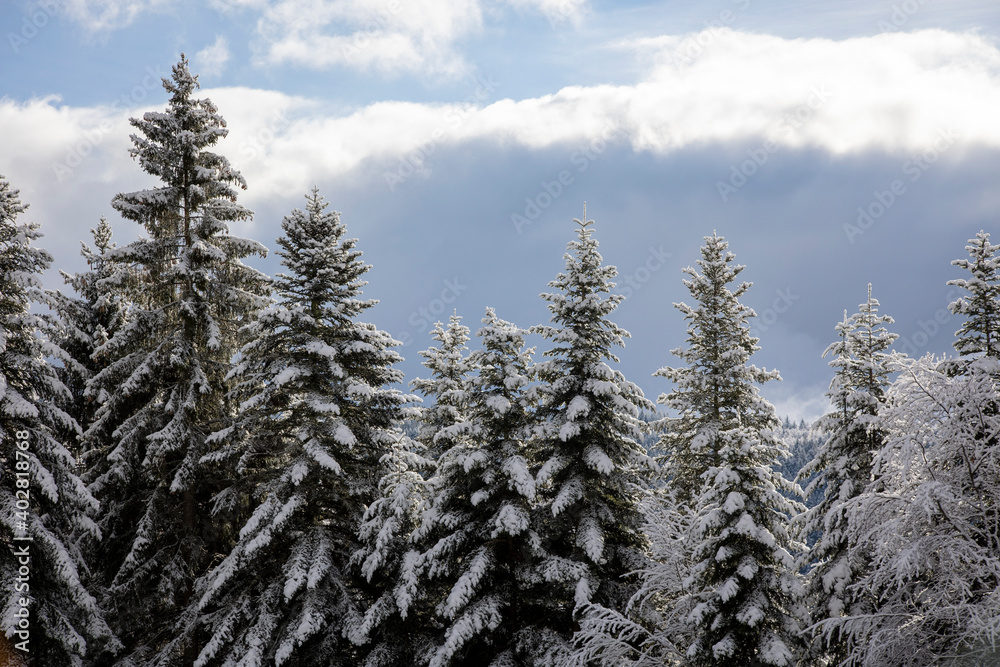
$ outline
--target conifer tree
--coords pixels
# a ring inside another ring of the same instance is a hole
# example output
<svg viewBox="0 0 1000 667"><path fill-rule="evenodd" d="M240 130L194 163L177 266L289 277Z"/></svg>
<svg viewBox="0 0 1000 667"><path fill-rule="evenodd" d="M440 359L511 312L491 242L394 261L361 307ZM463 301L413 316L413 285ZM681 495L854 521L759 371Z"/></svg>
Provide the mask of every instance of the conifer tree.
<svg viewBox="0 0 1000 667"><path fill-rule="evenodd" d="M439 639L426 656L417 656L420 663L436 667L452 665L551 665L553 648L561 646L560 638L547 627L536 570L541 539L533 527L532 510L536 490L528 443L532 425L532 396L525 390L532 378L531 350L524 350L524 331L498 317L488 308L479 333L483 348L472 353L470 361L479 371L465 386L470 399L469 420L451 426L442 434L455 443L439 460L435 476L429 482L429 504L413 537L420 556L410 559L402 580L417 580L412 598L432 600L443 625Z"/></svg>
<svg viewBox="0 0 1000 667"><path fill-rule="evenodd" d="M441 626L428 599L413 600L409 585L403 580L404 570L412 576L417 555L409 541L418 524L428 497L426 476L432 476L438 458L455 444L456 435L450 427L468 420L468 380L472 367L466 353L469 331L457 314L451 315L447 329L438 321L430 336L441 344L419 352L424 358L423 365L431 371L431 377L414 379L410 384L433 402L430 406L414 409L418 423L417 442L403 438L386 458L387 472L379 483L380 495L365 513L360 535L362 545L354 557L367 581L377 592L377 597L367 610L355 639L366 646L366 667L411 667L421 655L428 655Z"/></svg>
<svg viewBox="0 0 1000 667"><path fill-rule="evenodd" d="M197 653L197 638L180 629L193 627L181 617L193 596L195 582L227 547L226 527L211 519L209 500L222 484L226 471L211 470L200 460L210 451L207 436L227 423L233 413L225 398L231 361L239 346L238 330L244 318L265 303L267 277L240 262L245 256L267 252L261 244L231 235L228 226L249 219L251 212L237 203L237 188L246 188L245 180L226 158L208 150L227 134L225 122L211 101L193 97L198 84L183 56L163 85L171 97L165 112L150 112L130 121L137 130L131 151L145 172L159 179L158 187L116 195L111 204L123 217L144 227L144 237L104 254L118 269L97 284L99 288L124 295L132 304L130 320L95 352L108 358L108 365L92 378L86 391L105 398L84 438L89 447L110 433L107 471L95 486L104 505L101 524L116 527L99 556L112 574L107 599L114 604L116 630L127 648L119 664L191 665Z"/></svg>
<svg viewBox="0 0 1000 667"><path fill-rule="evenodd" d="M688 581L693 609L689 618L694 639L686 653L686 665L793 665L799 614L789 521L802 507L780 493L801 491L773 468L788 450L775 433L780 424L772 405L760 396L756 385L779 377L777 373L749 365L749 358L758 348L748 323L754 312L738 300L752 285L744 281L731 290L729 286L745 268L731 263L735 259L723 237L713 234L701 249L700 272L690 266L683 271L691 277L684 281L697 305L675 304L688 321L687 347L672 352L688 363L686 367L661 369L655 374L671 379L676 387L659 401L679 414L666 420L661 446L668 452L665 467L671 483L684 498L694 498L700 519L695 535L692 571Z"/></svg>
<svg viewBox="0 0 1000 667"><path fill-rule="evenodd" d="M430 378L416 378L410 385L434 403L428 407L420 409L420 425L418 438L426 448L426 456L435 461L452 444L443 433L449 427L467 419L466 411L469 399L465 387L466 376L474 370L467 358L469 334L469 328L461 324L461 317L455 314L450 317L447 329L438 321L430 336L440 343L440 347L431 347L419 353L424 357L423 365L431 371Z"/></svg>
<svg viewBox="0 0 1000 667"><path fill-rule="evenodd" d="M841 619L837 629L847 635L848 665L991 664L997 660L1000 631L996 610L1000 604L1000 443L1000 408L997 397L1000 374L1000 278L995 246L989 243L989 234L982 231L965 246L970 256L951 263L970 272L970 278L948 281L970 293L949 305L953 313L967 316L953 344L960 357L941 360L929 356L906 364L889 390L886 408L878 423L885 433L883 446L873 461L873 479L864 493L850 502L848 518L852 556L866 558L870 565L856 585L871 596L875 610Z"/></svg>
<svg viewBox="0 0 1000 667"><path fill-rule="evenodd" d="M989 243L990 234L981 230L974 239L969 239L966 249L970 257L953 260L952 265L965 269L971 274L969 278L951 280L946 284L963 288L969 292L968 296L961 297L949 305L949 310L955 314L964 315L966 319L956 335L955 348L961 357L979 356L1000 357L1000 256L995 255L999 246Z"/></svg>
<svg viewBox="0 0 1000 667"><path fill-rule="evenodd" d="M239 481L216 498L216 508L225 508L251 493L255 506L232 551L206 578L199 607L212 629L196 665L292 665L302 667L360 664L352 638L361 620L366 600L351 572L351 557L359 548L358 534L366 507L375 500L379 481L386 472L382 458L391 453L400 435L397 426L406 397L386 385L402 381L402 374L392 366L402 359L392 348L398 344L388 334L356 318L377 302L361 298L367 266L339 218L315 189L307 197L306 211L295 210L283 219L279 254L289 273L276 275L277 304L262 311L248 332L252 340L242 348L242 357L233 371L240 408L234 424L211 436L222 447L207 457L235 470Z"/></svg>
<svg viewBox="0 0 1000 667"><path fill-rule="evenodd" d="M76 434L80 428L63 407L70 401L70 393L46 358L66 359L68 355L50 340L52 331L43 318L29 311L32 303L55 307L55 301L41 289L40 275L52 262L48 253L31 244L42 236L36 223L19 223L17 218L26 208L7 180L0 176L0 466L0 543L0 591L0 629L32 667L47 665L77 666L104 649L115 650L118 645L95 598L82 583L88 573L78 541L100 539L100 532L93 520L98 504L77 476L76 461L60 434Z"/></svg>
<svg viewBox="0 0 1000 667"><path fill-rule="evenodd" d="M848 518L849 501L861 494L871 481L873 458L884 445L884 432L877 418L885 403L893 356L887 351L897 336L888 332L884 325L893 323L892 317L878 314L879 302L872 297L869 284L868 300L859 306L859 312L837 325L841 340L831 344L824 353L836 355L829 364L837 370L827 393L834 410L817 421L816 430L828 435L814 458L799 471L798 479L813 478L803 493L807 498L820 488L824 496L818 504L795 518L801 538L818 535L814 546L802 558L800 566L812 565L807 578L806 599L814 624L824 621L821 644L809 648L813 660L825 659L835 665L846 657L846 647L836 622L845 615L871 612L870 597L850 586L866 566L857 550L850 552Z"/></svg>
<svg viewBox="0 0 1000 667"><path fill-rule="evenodd" d="M61 271L65 283L71 287L76 296L66 295L56 291L50 293L58 318L58 344L69 356L58 371L60 378L70 391L72 399L67 410L85 433L89 428L103 397L88 393L86 389L90 379L106 365L106 360L94 357L96 350L111 338L124 324L128 317L128 305L121 296L100 287L99 282L112 276L118 267L106 257L117 245L111 241L113 233L110 223L103 216L96 229L91 229L95 248L82 241L81 254L87 262L88 270L72 275ZM102 463L98 452L80 452L78 457L85 465L85 479L91 480L95 477L96 467ZM87 466L91 460L95 466Z"/></svg>
<svg viewBox="0 0 1000 667"><path fill-rule="evenodd" d="M569 639L575 629L574 610L589 603L622 611L638 587L637 577L625 576L648 565L639 502L653 464L640 443L642 424L638 417L640 410L654 408L637 386L608 364L619 362L612 349L623 346L628 333L608 318L624 298L611 293L617 271L614 266L603 265L597 242L592 236L591 220L578 220L578 238L568 244L564 271L548 284L556 292L541 294L552 314L551 324L532 328L555 346L544 353L549 358L537 365L539 384L538 459L542 464L537 476L539 529L547 559L539 570L550 589L547 601L552 629Z"/></svg>
<svg viewBox="0 0 1000 667"><path fill-rule="evenodd" d="M401 436L390 452L383 458L385 473L379 481L379 496L366 510L359 532L360 547L351 559L371 588L374 599L365 611L364 616L352 636L352 641L363 646L364 667L412 667L417 661L416 656L427 655L442 624L434 616L433 606L425 600L412 600L413 583L404 580L403 571L419 555L412 549L410 538L417 527L428 496L426 475L434 466L434 462L424 457L422 444Z"/></svg>

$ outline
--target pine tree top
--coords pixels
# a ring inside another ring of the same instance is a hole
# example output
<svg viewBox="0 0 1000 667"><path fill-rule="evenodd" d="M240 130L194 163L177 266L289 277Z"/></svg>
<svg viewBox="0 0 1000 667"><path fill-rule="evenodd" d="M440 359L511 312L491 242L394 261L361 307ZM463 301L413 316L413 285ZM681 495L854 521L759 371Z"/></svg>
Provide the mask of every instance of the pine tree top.
<svg viewBox="0 0 1000 667"><path fill-rule="evenodd" d="M29 300L51 305L51 301L42 289L40 275L51 265L52 257L46 250L30 245L42 236L39 224L34 222L18 222L17 217L29 208L19 199L20 191L13 186L0 174L0 317L27 313ZM43 326L40 318L32 317L30 322L24 322L21 326ZM0 339L0 350L4 341Z"/></svg>
<svg viewBox="0 0 1000 667"><path fill-rule="evenodd" d="M185 212L196 214L210 232L224 230L224 222L249 218L253 213L236 203L237 193L233 186L246 190L246 181L225 157L206 150L228 134L226 123L211 100L192 98L198 87L197 76L190 74L186 57L182 54L180 62L173 66L171 79L163 78L163 88L172 95L165 112L146 112L141 119L131 118L130 123L142 133L130 135L133 145L129 152L134 159L138 159L143 170L163 181L163 187L116 195L111 204L125 218L143 224L154 237L173 233L190 242L191 221Z"/></svg>
<svg viewBox="0 0 1000 667"><path fill-rule="evenodd" d="M634 415L639 407L651 409L653 405L643 397L640 391L608 366L607 362L619 362L618 357L611 351L613 347L624 347L624 342L631 334L607 318L625 298L610 291L615 287L616 266L604 265L596 240L592 237L593 220L573 219L578 226L576 239L568 243L564 269L547 285L560 291L540 294L548 303L552 325L535 325L530 331L556 343L542 354L551 358L536 365L539 377L543 381L542 392L552 394L552 406L560 405L582 392L587 394L604 393L603 387L620 396L622 409Z"/></svg>
<svg viewBox="0 0 1000 667"><path fill-rule="evenodd" d="M756 316L753 310L739 301L753 283L744 281L730 288L745 267L734 263L735 258L725 238L713 232L712 236L704 236L705 243L701 248L701 259L696 262L701 270L687 266L682 271L691 277L683 281L695 301L693 306L683 302L674 304L688 322L686 348L676 348L670 352L689 364L680 368L666 367L659 369L654 375L668 378L677 385L671 394L660 395L659 402L683 413L692 409L714 419L731 410L744 410L758 402L755 388L750 385L781 378L777 372L764 370L749 364L750 356L758 350L758 339L750 334L749 319ZM711 398L712 391L724 397L721 404L718 398ZM768 406L767 413L774 411Z"/></svg>
<svg viewBox="0 0 1000 667"><path fill-rule="evenodd" d="M962 357L978 354L993 357L1000 357L1000 264L1000 257L995 253L1000 246L990 244L990 234L982 230L965 246L970 258L955 259L951 263L971 273L969 278L950 280L947 284L965 289L970 293L949 304L949 309L952 313L966 316L966 320L956 334L955 348Z"/></svg>
<svg viewBox="0 0 1000 667"><path fill-rule="evenodd" d="M281 303L302 305L316 321L324 319L344 324L363 311L375 305L377 300L360 298L362 288L368 283L361 277L372 268L361 261L362 252L356 249L358 238L345 238L346 229L337 211L326 211L329 205L315 187L306 197L306 211L295 209L281 221L284 236L277 239L282 264L291 274L278 273L274 279Z"/></svg>

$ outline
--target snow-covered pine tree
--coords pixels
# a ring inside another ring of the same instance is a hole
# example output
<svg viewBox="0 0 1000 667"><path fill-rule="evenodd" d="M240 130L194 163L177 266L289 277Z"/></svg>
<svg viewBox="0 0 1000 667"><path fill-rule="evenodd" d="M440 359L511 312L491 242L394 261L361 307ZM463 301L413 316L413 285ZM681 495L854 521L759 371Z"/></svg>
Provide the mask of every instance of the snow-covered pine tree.
<svg viewBox="0 0 1000 667"><path fill-rule="evenodd" d="M71 275L61 270L64 282L74 290L75 296L53 291L49 296L53 300L58 324L58 345L69 355L57 372L60 378L70 391L72 398L67 411L78 423L83 433L87 431L102 400L101 396L89 394L86 390L88 381L107 364L105 360L94 357L95 351L123 326L128 316L128 305L121 296L100 287L99 282L113 275L117 267L106 256L117 245L111 241L113 233L110 223L102 216L96 229L91 229L95 247L91 248L86 242L82 242L81 255L86 259L89 270ZM88 460L93 460L99 466L102 462L100 452L79 452L78 457L84 464L86 480L93 480L97 474L97 468L88 465Z"/></svg>
<svg viewBox="0 0 1000 667"><path fill-rule="evenodd" d="M468 380L472 367L466 353L469 331L457 314L451 315L447 329L438 321L430 336L441 344L420 352L432 376L414 379L410 384L434 403L414 410L418 423L417 442L403 438L386 458L387 473L379 482L380 495L367 509L360 532L362 546L354 557L367 581L379 595L368 608L356 636L357 642L367 644L365 667L411 667L419 655L427 655L442 624L434 615L433 605L427 599L413 600L401 578L405 557L416 558L409 539L420 522L422 509L427 501L426 477L431 476L441 455L455 444L455 433L448 431L449 427L468 421Z"/></svg>
<svg viewBox="0 0 1000 667"><path fill-rule="evenodd" d="M949 309L952 313L965 316L966 320L956 334L955 349L962 358L983 355L1000 359L1000 257L995 253L999 247L989 242L990 234L981 230L974 239L969 239L966 249L970 257L953 260L952 264L970 272L970 278L950 280L947 284L965 289L970 293L949 304Z"/></svg>
<svg viewBox="0 0 1000 667"><path fill-rule="evenodd" d="M249 329L250 339L232 373L240 405L234 424L211 436L221 447L208 457L236 471L237 483L216 498L216 508L222 511L251 494L256 505L231 553L207 575L199 606L211 628L211 636L195 665L292 665L302 667L361 664L352 639L367 603L350 571L351 556L359 549L358 533L367 506L376 498L385 455L392 454L400 435L397 428L407 396L386 386L402 381L402 373L392 367L402 359L392 348L399 344L386 333L356 318L377 301L361 298L367 266L339 218L314 188L307 198L306 212L297 209L283 219L279 254L289 273L276 275L277 304L262 311Z"/></svg>
<svg viewBox="0 0 1000 667"><path fill-rule="evenodd" d="M429 481L429 505L412 537L418 554L407 559L400 587L415 601L430 600L443 624L441 634L425 656L417 655L418 663L438 667L454 665L552 665L551 649L563 642L546 626L545 609L539 602L545 596L536 573L541 540L534 529L531 512L536 490L528 443L532 429L532 397L526 389L533 376L531 350L524 350L524 330L500 319L488 308L478 335L483 345L470 356L470 362L479 372L466 383L469 419L449 427L441 434L455 444L439 458L436 474Z"/></svg>
<svg viewBox="0 0 1000 667"><path fill-rule="evenodd" d="M745 267L731 264L735 258L724 238L713 234L701 249L700 270L687 266L685 283L697 305L675 304L688 321L687 347L673 350L688 366L662 369L655 374L672 380L676 388L658 399L679 416L665 419L661 447L667 451L665 470L682 499L694 497L700 518L692 551L694 565L688 582L694 607L689 620L695 641L687 648L685 665L794 665L800 613L797 600L800 585L796 578L789 526L790 518L801 510L801 504L788 500L781 491L800 493L798 486L782 477L773 467L788 451L774 431L781 425L771 404L759 395L758 384L778 378L778 374L748 364L759 340L750 335L748 321L755 313L738 300L752 284L743 281L732 290L729 286Z"/></svg>
<svg viewBox="0 0 1000 667"><path fill-rule="evenodd" d="M407 558L417 557L410 544L410 537L418 525L427 497L425 474L434 467L434 462L422 456L423 445L402 436L390 452L383 457L385 473L379 482L380 495L366 510L359 532L361 547L354 553L353 562L360 567L362 575L372 588L374 600L365 611L364 617L352 636L354 643L367 646L361 650L365 653L364 667L412 667L416 662L416 655L427 655L442 624L434 618L433 606L423 600L415 602L401 575Z"/></svg>
<svg viewBox="0 0 1000 667"><path fill-rule="evenodd" d="M446 328L438 321L430 336L440 343L439 347L431 347L419 353L424 357L423 365L431 371L431 377L414 379L410 385L433 402L430 406L420 409L420 423L418 438L426 448L426 456L434 461L453 444L442 432L450 426L465 420L469 397L466 392L465 382L468 374L474 370L467 357L469 334L469 328L461 324L461 317L453 313Z"/></svg>
<svg viewBox="0 0 1000 667"><path fill-rule="evenodd" d="M113 575L106 599L113 602L115 629L126 647L118 664L190 665L197 654L197 640L180 631L182 613L193 595L195 581L230 543L224 527L210 518L209 501L231 471L210 470L200 460L210 450L206 437L229 421L232 411L225 398L228 386L226 378L239 345L238 330L244 319L266 302L267 277L243 264L241 258L267 252L259 243L230 235L229 225L249 219L251 212L237 203L237 188L246 188L245 180L226 158L208 150L227 134L225 122L211 101L193 97L198 84L183 56L163 85L171 96L165 112L150 112L130 121L140 134L132 134L132 153L145 172L160 179L159 187L116 195L111 204L124 218L141 224L146 234L130 244L104 252L118 270L98 283L98 288L123 295L131 302L130 320L96 351L108 359L108 365L92 378L86 391L105 399L84 439L96 447L95 438L110 434L107 471L94 485L103 504L101 524L116 527L99 556Z"/></svg>
<svg viewBox="0 0 1000 667"><path fill-rule="evenodd" d="M861 552L849 549L848 502L862 493L871 481L873 458L884 445L884 433L877 418L885 403L894 356L888 349L898 336L887 331L884 325L894 323L890 316L878 314L879 302L872 297L869 283L867 301L859 305L859 312L837 324L840 340L830 345L824 353L835 355L829 364L837 370L827 394L834 409L816 422L815 431L826 434L826 439L812 460L799 471L798 480L813 478L804 491L806 498L821 488L823 495L821 502L795 518L801 540L816 536L815 544L800 560L800 567L810 567L806 583L806 603L814 624L828 621L815 629L814 643L809 649L810 659L818 664L837 664L847 656L847 646L837 627L838 620L844 616L871 612L870 594L850 586L867 565L860 559Z"/></svg>
<svg viewBox="0 0 1000 667"><path fill-rule="evenodd" d="M648 565L640 500L655 464L641 445L640 410L655 410L655 405L644 397L641 390L608 364L619 362L612 349L623 344L629 333L607 318L624 298L611 293L616 267L604 264L585 212L583 220L574 219L579 226L576 240L569 242L564 271L548 284L558 292L541 294L552 314L551 324L531 328L555 345L544 353L549 358L537 364L539 401L538 460L543 464L537 475L539 529L547 559L539 569L549 586L548 600L550 627L568 640L576 628L574 611L589 603L621 612L638 587L637 577L626 576Z"/></svg>
<svg viewBox="0 0 1000 667"><path fill-rule="evenodd" d="M77 475L75 457L57 435L78 432L76 422L60 407L69 401L70 393L46 358L66 358L66 354L47 338L36 334L52 334L44 319L29 311L32 304L56 305L41 287L40 274L51 265L51 256L31 243L41 237L37 223L19 223L17 217L26 209L7 180L0 175L0 467L0 523L3 527L0 554L0 630L34 667L53 665L77 666L105 648L115 650L117 643L97 602L80 581L87 573L78 540L101 538L93 519L98 505Z"/></svg>

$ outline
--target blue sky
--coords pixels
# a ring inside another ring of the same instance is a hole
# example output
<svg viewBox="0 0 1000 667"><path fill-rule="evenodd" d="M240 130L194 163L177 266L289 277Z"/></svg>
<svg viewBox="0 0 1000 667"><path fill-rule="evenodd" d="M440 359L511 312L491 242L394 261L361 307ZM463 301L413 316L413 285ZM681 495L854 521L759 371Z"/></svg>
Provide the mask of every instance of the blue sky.
<svg viewBox="0 0 1000 667"><path fill-rule="evenodd" d="M563 267L562 256L586 201L605 260L621 270L620 291L629 295L615 317L633 336L621 354L621 369L653 398L670 387L651 373L679 361L669 351L685 342L685 324L672 303L688 299L681 269L696 262L703 235L726 235L752 287L743 300L758 311L756 365L779 369L784 379L763 389L782 415L811 419L822 413L830 370L821 356L845 310L855 312L870 283L901 337L898 346L912 354L948 352L959 323L946 309L957 293L945 283L961 274L950 263L979 229L995 232L1000 208L1000 123L1000 13L991 1L908 0L641 2L556 0L6 0L0 7L0 171L18 188L56 261L47 285L62 285L56 269L80 271L79 242L104 214L123 243L140 233L109 207L113 194L153 184L128 156L128 117L164 107L167 98L159 83L184 51L231 130L218 147L249 181L240 201L255 211L253 223L232 231L274 247L281 220L315 184L341 216L372 266L366 295L381 300L369 318L401 340L407 378L421 374L418 351L430 345L429 325L457 310L474 332L486 306L524 327L549 319L539 294ZM255 264L272 274L280 269L273 255Z"/></svg>

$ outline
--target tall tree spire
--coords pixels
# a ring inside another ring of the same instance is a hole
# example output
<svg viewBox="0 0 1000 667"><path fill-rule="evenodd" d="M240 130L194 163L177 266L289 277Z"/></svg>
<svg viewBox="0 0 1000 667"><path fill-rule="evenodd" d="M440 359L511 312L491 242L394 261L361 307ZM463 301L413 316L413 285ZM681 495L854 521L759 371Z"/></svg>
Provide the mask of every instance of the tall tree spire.
<svg viewBox="0 0 1000 667"><path fill-rule="evenodd" d="M192 664L199 643L180 616L193 594L195 582L205 571L217 551L225 548L223 534L211 520L209 502L226 472L208 470L201 458L211 450L205 438L231 418L226 376L239 345L238 327L255 309L265 304L267 277L240 262L247 255L267 253L262 244L230 235L229 225L250 219L251 212L237 203L237 191L247 184L226 158L208 150L227 134L226 123L210 100L193 97L198 85L183 55L163 84L170 97L167 109L133 119L132 154L145 172L160 179L157 187L116 195L111 204L126 219L140 224L146 235L106 254L120 269L98 283L102 288L123 293L133 304L130 321L96 352L113 360L91 380L87 390L107 395L85 440L110 433L109 471L99 493L105 507L102 521L124 530L107 543L102 558L112 575L107 599L115 601L117 630L132 652L121 660L144 660L157 653L160 665Z"/></svg>
<svg viewBox="0 0 1000 667"><path fill-rule="evenodd" d="M775 433L780 425L772 405L760 396L756 385L779 377L776 372L761 370L749 364L749 356L758 349L757 340L749 334L749 318L755 314L738 300L751 286L747 281L729 289L744 266L731 264L735 258L724 238L714 233L701 249L700 270L689 267L683 270L691 277L684 281L696 304L675 303L688 321L688 347L672 351L688 363L686 367L660 369L656 374L673 380L675 388L659 400L679 415L664 421L667 431L660 443L667 452L665 469L670 483L684 500L692 498L700 516L693 547L693 568L688 581L692 610L689 619L694 640L686 652L688 665L794 665L798 632L797 585L788 520L801 508L780 493L800 490L773 468L788 450Z"/></svg>
<svg viewBox="0 0 1000 667"><path fill-rule="evenodd" d="M539 387L538 459L542 464L537 476L541 533L549 559L540 570L551 586L550 605L553 628L568 638L575 626L574 610L591 602L615 610L623 609L638 586L636 578L627 576L647 564L639 499L653 465L641 444L642 425L638 417L640 410L652 410L653 404L611 364L619 362L613 350L623 346L628 333L608 318L624 298L612 293L617 268L604 264L593 235L593 221L585 218L577 222L577 238L568 244L564 270L548 285L555 291L542 294L552 315L550 324L532 328L554 346L543 353L548 359L537 364Z"/></svg>
<svg viewBox="0 0 1000 667"><path fill-rule="evenodd" d="M236 546L206 577L197 609L207 617L212 635L199 655L198 665L265 664L317 667L360 664L352 638L365 610L365 595L352 573L351 558L360 547L358 534L367 507L376 499L379 480L387 471L382 459L397 445L397 425L406 396L387 386L402 381L402 374L392 366L402 359L392 348L398 344L388 334L357 318L377 301L361 298L368 268L337 214L314 188L303 211L297 209L283 219L279 254L287 271L276 276L277 305L263 310L248 330L251 339L233 371L239 408L233 424L210 437L220 448L206 457L236 471L232 486L215 499L219 509L251 499L255 509L242 525Z"/></svg>

